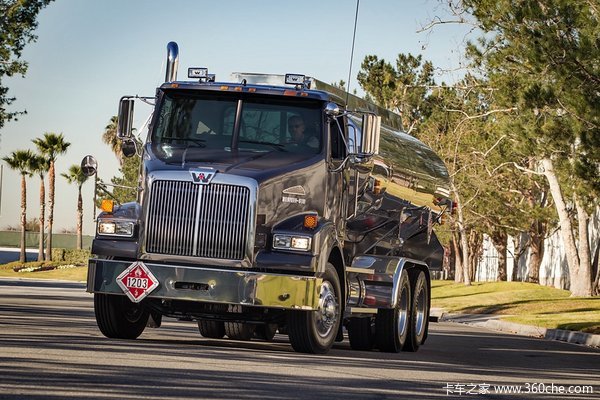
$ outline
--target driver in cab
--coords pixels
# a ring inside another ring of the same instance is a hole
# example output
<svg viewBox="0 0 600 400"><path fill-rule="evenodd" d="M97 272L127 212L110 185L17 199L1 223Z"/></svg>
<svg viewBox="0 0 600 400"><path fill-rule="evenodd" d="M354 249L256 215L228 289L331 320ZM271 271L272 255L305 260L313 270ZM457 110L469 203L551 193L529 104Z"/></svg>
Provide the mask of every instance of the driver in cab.
<svg viewBox="0 0 600 400"><path fill-rule="evenodd" d="M288 130L291 134L291 138L287 145L298 146L302 146L307 147L316 151L319 149L319 141L314 135L306 133L306 129L304 121L301 117L296 115L289 118L288 121Z"/></svg>

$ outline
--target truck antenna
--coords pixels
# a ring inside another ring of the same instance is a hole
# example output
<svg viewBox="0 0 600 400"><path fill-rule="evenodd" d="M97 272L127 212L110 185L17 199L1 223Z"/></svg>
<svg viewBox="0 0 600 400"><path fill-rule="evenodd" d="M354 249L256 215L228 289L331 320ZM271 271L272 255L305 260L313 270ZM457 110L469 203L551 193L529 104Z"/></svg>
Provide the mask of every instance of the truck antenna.
<svg viewBox="0 0 600 400"><path fill-rule="evenodd" d="M350 82L352 70L353 57L355 44L355 40L357 24L358 15L359 7L360 0L357 0L356 7L353 36L351 53L349 71L347 86L346 104L347 106L349 98L350 90Z"/></svg>

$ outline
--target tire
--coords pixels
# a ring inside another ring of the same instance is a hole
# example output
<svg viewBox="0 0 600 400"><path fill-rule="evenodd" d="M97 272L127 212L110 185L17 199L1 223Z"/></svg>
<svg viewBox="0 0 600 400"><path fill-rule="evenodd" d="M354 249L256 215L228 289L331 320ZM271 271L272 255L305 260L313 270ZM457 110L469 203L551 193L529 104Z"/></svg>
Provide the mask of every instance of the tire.
<svg viewBox="0 0 600 400"><path fill-rule="evenodd" d="M254 325L246 323L234 322L225 322L224 327L225 333L227 337L233 340L240 340L247 341L251 339L254 333L255 327Z"/></svg>
<svg viewBox="0 0 600 400"><path fill-rule="evenodd" d="M376 318L376 333L375 338L376 344L380 351L397 353L402 350L406 342L408 334L409 328L411 297L410 283L406 270L402 270L398 285L398 295L395 309L379 309Z"/></svg>
<svg viewBox="0 0 600 400"><path fill-rule="evenodd" d="M277 324L264 324L256 326L254 333L254 336L258 339L268 341L272 341L278 329Z"/></svg>
<svg viewBox="0 0 600 400"><path fill-rule="evenodd" d="M341 320L341 303L340 305L341 292L339 278L335 269L331 263L328 263L322 278L323 282L321 286L318 309L313 311L290 311L288 315L288 329L290 342L295 351L304 353L323 354L327 352L332 346L337 336Z"/></svg>
<svg viewBox="0 0 600 400"><path fill-rule="evenodd" d="M348 323L346 328L347 328L350 345L353 350L365 351L369 351L373 349L375 342L375 340L372 323L372 318L369 317L365 318L351 318Z"/></svg>
<svg viewBox="0 0 600 400"><path fill-rule="evenodd" d="M211 320L199 319L198 324L199 331L202 336L206 338L217 339L222 339L225 335L225 329L223 321L215 321Z"/></svg>
<svg viewBox="0 0 600 400"><path fill-rule="evenodd" d="M412 300L408 335L407 339L402 350L412 352L417 351L420 345L423 344L427 333L430 308L430 302L429 289L425 272L419 270L415 270L410 273L411 295Z"/></svg>
<svg viewBox="0 0 600 400"><path fill-rule="evenodd" d="M126 296L97 293L94 296L94 308L97 324L103 335L109 338L128 339L135 339L141 335L145 328L149 317L149 311L142 305L131 302Z"/></svg>

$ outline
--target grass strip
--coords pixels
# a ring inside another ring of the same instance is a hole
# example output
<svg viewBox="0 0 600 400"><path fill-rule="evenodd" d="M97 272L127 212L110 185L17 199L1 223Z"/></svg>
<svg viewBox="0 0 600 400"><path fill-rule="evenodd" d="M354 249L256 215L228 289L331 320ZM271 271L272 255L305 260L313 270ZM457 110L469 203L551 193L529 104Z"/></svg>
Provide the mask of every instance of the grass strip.
<svg viewBox="0 0 600 400"><path fill-rule="evenodd" d="M504 315L501 319L512 322L554 329L578 330L583 332L600 334L600 297L584 298L570 297L570 292L562 290L530 283L518 282L477 282L469 286L448 281L432 281L432 307L442 308L449 312L472 314L489 314Z"/></svg>

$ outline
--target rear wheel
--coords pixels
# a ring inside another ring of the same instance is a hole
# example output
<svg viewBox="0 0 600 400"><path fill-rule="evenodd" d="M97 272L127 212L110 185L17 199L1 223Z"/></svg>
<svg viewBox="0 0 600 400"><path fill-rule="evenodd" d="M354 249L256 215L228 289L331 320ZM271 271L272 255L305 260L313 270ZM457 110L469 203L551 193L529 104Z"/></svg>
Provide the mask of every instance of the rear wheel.
<svg viewBox="0 0 600 400"><path fill-rule="evenodd" d="M131 302L126 296L102 294L103 293L94 293L94 308L97 324L103 335L109 338L132 339L139 337L144 330L148 321L149 316L149 312L143 305Z"/></svg>
<svg viewBox="0 0 600 400"><path fill-rule="evenodd" d="M299 352L321 354L326 353L332 346L336 338L340 324L341 314L340 298L341 294L339 279L336 271L332 264L328 262L323 277L323 281L320 290L320 297L317 310L311 311L291 311L289 315L289 321L288 328L290 341L295 351Z"/></svg>
<svg viewBox="0 0 600 400"><path fill-rule="evenodd" d="M202 336L206 338L219 339L223 338L225 335L225 329L223 321L215 321L211 320L199 319L198 322L199 331Z"/></svg>
<svg viewBox="0 0 600 400"><path fill-rule="evenodd" d="M399 352L405 344L407 339L409 327L409 316L411 300L411 293L409 279L406 270L402 270L398 284L398 292L396 306L392 309L379 309L376 318L376 344L380 351L387 352Z"/></svg>
<svg viewBox="0 0 600 400"><path fill-rule="evenodd" d="M253 335L255 327L254 325L246 323L234 322L225 322L224 325L225 333L228 338L235 340L242 340L246 341L251 339Z"/></svg>
<svg viewBox="0 0 600 400"><path fill-rule="evenodd" d="M375 343L375 339L373 331L372 320L369 316L368 318L351 318L347 324L347 328L350 345L353 350L369 351L373 349Z"/></svg>
<svg viewBox="0 0 600 400"><path fill-rule="evenodd" d="M430 310L430 306L429 289L425 272L418 270L414 270L410 275L412 301L409 326L407 339L402 351L409 351L413 352L418 350L419 346L424 343L428 326L428 322Z"/></svg>

